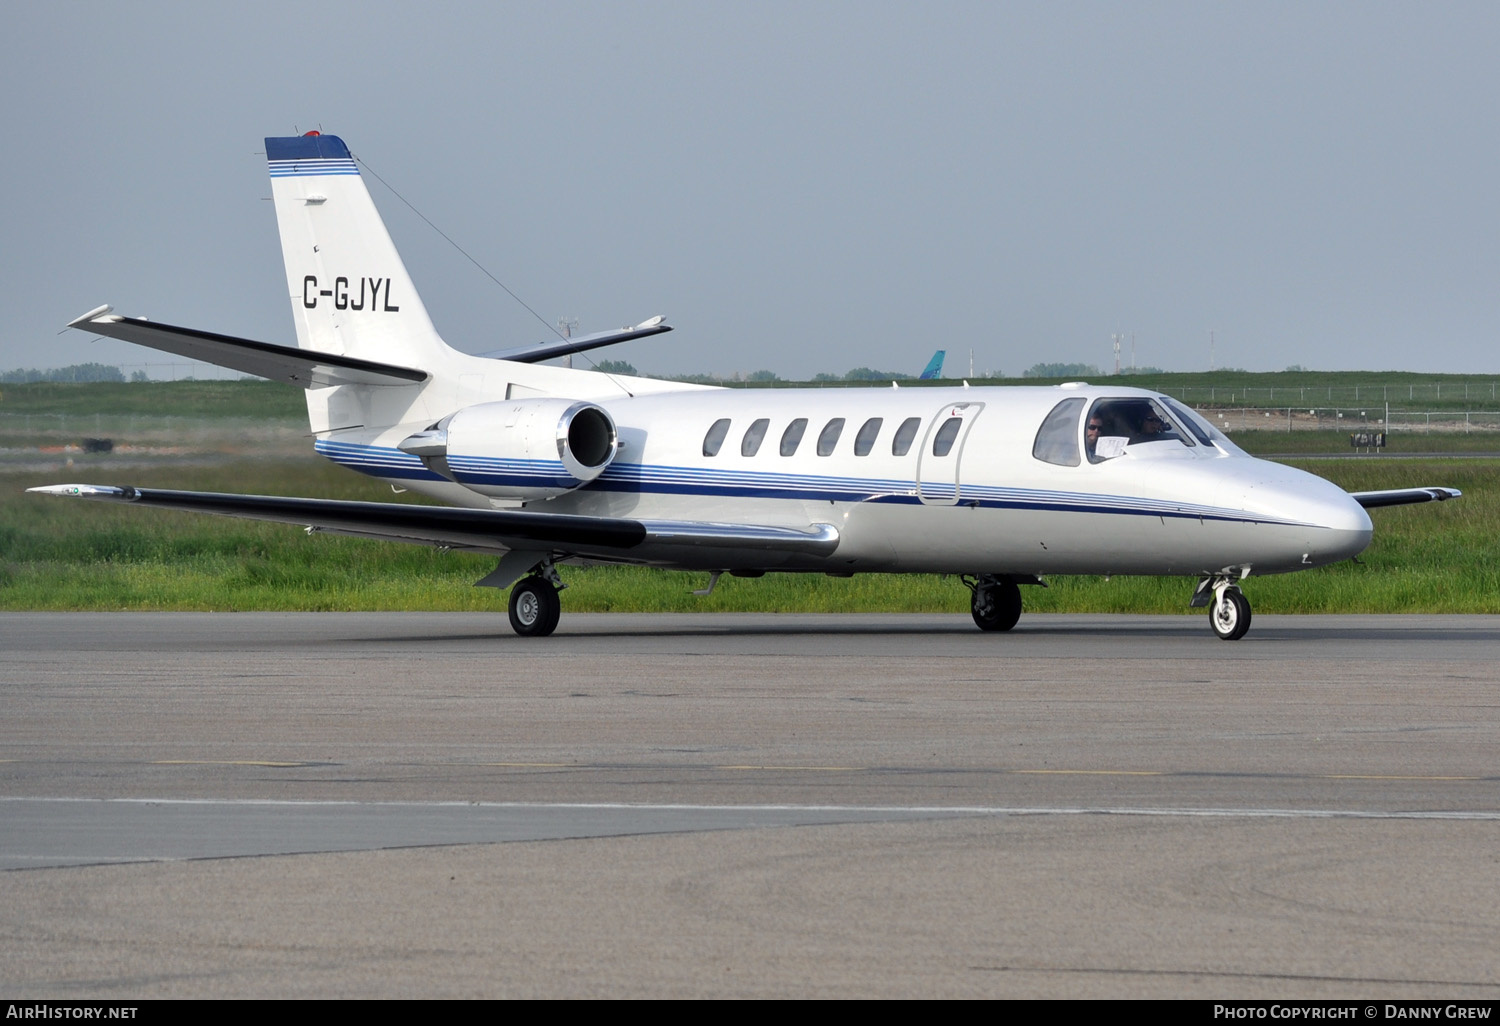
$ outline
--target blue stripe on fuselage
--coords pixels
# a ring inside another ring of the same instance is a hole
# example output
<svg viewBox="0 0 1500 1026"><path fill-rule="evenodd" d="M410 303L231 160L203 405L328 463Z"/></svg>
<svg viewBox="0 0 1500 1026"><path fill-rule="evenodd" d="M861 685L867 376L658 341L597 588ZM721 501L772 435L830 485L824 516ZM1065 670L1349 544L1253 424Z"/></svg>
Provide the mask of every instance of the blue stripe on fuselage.
<svg viewBox="0 0 1500 1026"><path fill-rule="evenodd" d="M923 502L912 480L870 479L633 464L612 464L588 488L594 491L743 498L783 499L915 505ZM963 483L955 504L952 484L924 483L923 492L929 500L969 507L1191 519L1210 521L1312 526L1299 522L1222 508L1139 497L1043 490ZM337 463L372 476L397 479L442 481L447 479L426 469L418 458L394 448L318 440L315 451ZM473 484L546 488L568 487L571 477L558 477L562 465L556 461L497 460L454 458L470 467L460 478Z"/></svg>
<svg viewBox="0 0 1500 1026"><path fill-rule="evenodd" d="M442 481L443 477L427 469L417 457L394 448L345 443L319 439L315 443L315 452L342 466L376 477L396 479Z"/></svg>

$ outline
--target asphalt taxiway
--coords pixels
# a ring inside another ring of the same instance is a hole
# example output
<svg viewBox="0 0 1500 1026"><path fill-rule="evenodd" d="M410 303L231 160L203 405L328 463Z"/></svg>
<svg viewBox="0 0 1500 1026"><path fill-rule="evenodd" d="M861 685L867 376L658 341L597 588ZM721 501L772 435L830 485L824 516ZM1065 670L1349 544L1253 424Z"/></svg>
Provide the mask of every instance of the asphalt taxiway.
<svg viewBox="0 0 1500 1026"><path fill-rule="evenodd" d="M566 616L552 639L517 639L499 616L455 614L3 614L0 624L0 990L29 997L276 996L870 995L1500 997L1500 877L1493 856L1500 833L1500 617L1259 617L1244 641L1218 642L1202 617L1027 616L1011 635L981 635L962 616Z"/></svg>

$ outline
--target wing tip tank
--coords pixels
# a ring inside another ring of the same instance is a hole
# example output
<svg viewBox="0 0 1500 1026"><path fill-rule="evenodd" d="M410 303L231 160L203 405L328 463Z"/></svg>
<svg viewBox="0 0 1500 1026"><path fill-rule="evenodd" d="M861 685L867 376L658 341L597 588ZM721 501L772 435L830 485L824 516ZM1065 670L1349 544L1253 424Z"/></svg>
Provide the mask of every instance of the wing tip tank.
<svg viewBox="0 0 1500 1026"><path fill-rule="evenodd" d="M1436 501L1440 502L1463 497L1460 489L1446 486L1426 486L1414 488L1350 493L1351 497L1362 506L1368 509L1390 506L1422 503Z"/></svg>
<svg viewBox="0 0 1500 1026"><path fill-rule="evenodd" d="M108 304L103 304L68 322L67 327L71 328L80 327L88 323L112 313L112 306Z"/></svg>
<svg viewBox="0 0 1500 1026"><path fill-rule="evenodd" d="M59 495L86 498L129 500L136 498L137 492L134 487L105 486L86 484L59 484L55 485L37 486L26 489L28 493Z"/></svg>

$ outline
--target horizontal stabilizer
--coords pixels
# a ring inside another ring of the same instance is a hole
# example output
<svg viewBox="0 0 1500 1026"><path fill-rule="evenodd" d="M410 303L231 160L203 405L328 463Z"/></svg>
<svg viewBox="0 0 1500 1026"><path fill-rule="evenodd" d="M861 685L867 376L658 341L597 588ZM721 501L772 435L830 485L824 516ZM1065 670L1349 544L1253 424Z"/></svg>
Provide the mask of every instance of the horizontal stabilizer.
<svg viewBox="0 0 1500 1026"><path fill-rule="evenodd" d="M524 363L535 363L556 357L568 355L670 331L671 327L665 324L660 315L635 326L590 334L573 338L560 339L540 344L478 354L485 358Z"/></svg>
<svg viewBox="0 0 1500 1026"><path fill-rule="evenodd" d="M112 314L106 305L70 322L68 326L154 348L171 354L218 365L236 371L309 389L352 384L384 386L409 385L426 381L429 375L424 371L349 357L244 339Z"/></svg>
<svg viewBox="0 0 1500 1026"><path fill-rule="evenodd" d="M1372 508L1447 500L1461 497L1461 491L1455 488L1443 487L1425 487L1417 488L1351 493L1351 497L1366 509Z"/></svg>
<svg viewBox="0 0 1500 1026"><path fill-rule="evenodd" d="M838 546L839 534L832 525L820 524L807 529L700 522L652 521L501 510L182 491L82 484L39 486L27 491L294 524L321 531L429 545L497 552L519 549L552 551L601 559L651 560L659 550L706 546L732 550L828 555Z"/></svg>

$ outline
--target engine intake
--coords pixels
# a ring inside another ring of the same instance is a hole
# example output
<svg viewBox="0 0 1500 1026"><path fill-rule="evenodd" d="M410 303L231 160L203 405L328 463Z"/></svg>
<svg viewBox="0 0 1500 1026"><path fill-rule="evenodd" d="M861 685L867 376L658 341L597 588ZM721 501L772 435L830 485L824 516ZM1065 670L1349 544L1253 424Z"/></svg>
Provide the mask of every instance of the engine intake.
<svg viewBox="0 0 1500 1026"><path fill-rule="evenodd" d="M587 401L530 398L480 404L457 411L426 430L409 436L398 447L419 457L428 468L483 495L515 499L543 499L565 494L594 481L615 457L618 435L612 418L600 407Z"/></svg>

